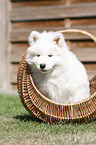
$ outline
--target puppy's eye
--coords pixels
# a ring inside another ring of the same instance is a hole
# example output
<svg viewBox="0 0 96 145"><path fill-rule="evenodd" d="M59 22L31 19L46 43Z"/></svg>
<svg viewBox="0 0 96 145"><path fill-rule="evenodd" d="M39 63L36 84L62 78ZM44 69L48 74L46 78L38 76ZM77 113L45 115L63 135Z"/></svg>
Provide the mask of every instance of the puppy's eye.
<svg viewBox="0 0 96 145"><path fill-rule="evenodd" d="M48 55L48 57L52 57L54 55Z"/></svg>
<svg viewBox="0 0 96 145"><path fill-rule="evenodd" d="M37 55L37 57L40 57L40 55Z"/></svg>

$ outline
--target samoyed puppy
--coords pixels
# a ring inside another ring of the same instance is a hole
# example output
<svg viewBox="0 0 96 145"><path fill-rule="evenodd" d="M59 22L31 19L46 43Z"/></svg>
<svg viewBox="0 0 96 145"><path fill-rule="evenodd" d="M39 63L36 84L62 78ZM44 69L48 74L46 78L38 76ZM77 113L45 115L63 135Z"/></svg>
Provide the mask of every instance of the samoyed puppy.
<svg viewBox="0 0 96 145"><path fill-rule="evenodd" d="M30 65L34 82L38 89L48 98L56 102L61 103L72 103L80 101L86 98L90 95L89 84L88 77L85 69L83 65L77 58L69 49L66 43L62 34L58 32L49 32L43 31L45 32L40 33L36 31L32 31L29 36L29 39L28 39L30 46L28 49L26 59L27 63Z"/></svg>

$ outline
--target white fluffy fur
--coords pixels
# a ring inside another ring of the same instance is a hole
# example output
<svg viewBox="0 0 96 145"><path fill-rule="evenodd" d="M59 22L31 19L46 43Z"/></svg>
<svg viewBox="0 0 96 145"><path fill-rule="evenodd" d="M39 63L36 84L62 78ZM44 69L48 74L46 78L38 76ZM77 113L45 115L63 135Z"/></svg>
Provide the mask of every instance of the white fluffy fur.
<svg viewBox="0 0 96 145"><path fill-rule="evenodd" d="M47 97L52 100L56 102L65 103L71 103L76 102L82 100L86 98L90 95L89 84L88 79L85 68L84 67L82 64L76 57L69 49L68 46L67 46L63 36L61 33L52 32L48 32L44 31L43 33L35 32L37 31L32 31L29 37L29 42L30 46L28 49L28 54L27 52L26 60L31 67L32 69L32 74L35 84L40 91ZM40 68L40 64L44 64L47 66L43 69Z"/></svg>

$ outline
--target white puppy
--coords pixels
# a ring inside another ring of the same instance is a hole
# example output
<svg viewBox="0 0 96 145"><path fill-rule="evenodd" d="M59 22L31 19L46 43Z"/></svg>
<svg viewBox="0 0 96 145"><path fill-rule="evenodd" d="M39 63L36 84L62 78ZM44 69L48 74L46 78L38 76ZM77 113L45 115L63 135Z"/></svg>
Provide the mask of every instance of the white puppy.
<svg viewBox="0 0 96 145"><path fill-rule="evenodd" d="M63 103L71 103L79 101L84 99L88 97L90 94L88 78L86 72L86 71L83 65L70 50L69 50L67 45L62 34L57 32L48 32L44 31L43 33L35 32L37 31L32 31L29 37L29 41L30 47L28 48L28 52L26 58L26 60L31 67L32 69L32 74L34 82L38 89L47 97L52 100L56 102Z"/></svg>

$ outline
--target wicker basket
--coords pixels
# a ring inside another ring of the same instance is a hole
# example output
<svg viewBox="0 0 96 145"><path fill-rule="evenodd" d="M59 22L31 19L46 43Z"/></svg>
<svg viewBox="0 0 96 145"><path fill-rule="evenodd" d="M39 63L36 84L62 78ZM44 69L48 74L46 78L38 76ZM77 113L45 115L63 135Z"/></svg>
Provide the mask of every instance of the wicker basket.
<svg viewBox="0 0 96 145"><path fill-rule="evenodd" d="M77 102L73 104L65 104L57 103L47 98L38 90L33 81L33 79L31 73L30 67L25 60L27 51L26 51L22 58L22 59L18 68L17 81L18 90L21 101L30 114L33 115L41 120L45 122L54 123L62 123L77 122L81 122L81 123L93 120L96 116L96 76L95 76L90 80L90 84L91 96L90 96L86 99L79 102ZM89 33L85 31L76 29L70 29L66 30L62 30L57 32L66 33L70 33L77 32L82 33L88 36L96 43L96 37Z"/></svg>

